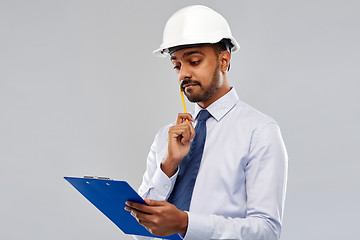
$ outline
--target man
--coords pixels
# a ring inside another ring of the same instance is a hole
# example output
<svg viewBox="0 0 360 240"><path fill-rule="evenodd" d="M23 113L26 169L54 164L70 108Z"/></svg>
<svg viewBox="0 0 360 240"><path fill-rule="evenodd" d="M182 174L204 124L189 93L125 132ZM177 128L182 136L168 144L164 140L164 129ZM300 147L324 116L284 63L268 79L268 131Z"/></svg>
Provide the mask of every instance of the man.
<svg viewBox="0 0 360 240"><path fill-rule="evenodd" d="M160 55L170 55L181 88L189 100L196 103L194 114L182 113L178 115L175 123L160 129L152 145L147 161L147 167L139 192L148 205L131 202L127 202L127 210L154 235L165 236L178 233L183 239L279 239L280 235L287 177L287 155L278 125L274 120L239 100L237 93L230 85L227 73L230 65L231 51L235 51L240 47L232 36L227 21L219 14L206 6L190 6L176 12L167 22L164 32L163 45L153 53Z"/></svg>

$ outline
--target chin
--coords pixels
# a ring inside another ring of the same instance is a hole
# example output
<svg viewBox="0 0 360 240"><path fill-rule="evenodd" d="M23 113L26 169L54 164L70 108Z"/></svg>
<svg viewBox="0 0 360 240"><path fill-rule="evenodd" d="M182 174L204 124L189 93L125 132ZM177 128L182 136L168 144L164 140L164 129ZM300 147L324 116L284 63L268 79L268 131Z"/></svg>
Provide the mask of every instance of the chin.
<svg viewBox="0 0 360 240"><path fill-rule="evenodd" d="M188 96L187 95L188 100L193 103L201 102L205 101L204 97L203 96L195 95L190 96L192 95Z"/></svg>
<svg viewBox="0 0 360 240"><path fill-rule="evenodd" d="M187 99L191 102L193 103L200 102L201 102L201 99L195 96L191 96L189 97L188 95Z"/></svg>

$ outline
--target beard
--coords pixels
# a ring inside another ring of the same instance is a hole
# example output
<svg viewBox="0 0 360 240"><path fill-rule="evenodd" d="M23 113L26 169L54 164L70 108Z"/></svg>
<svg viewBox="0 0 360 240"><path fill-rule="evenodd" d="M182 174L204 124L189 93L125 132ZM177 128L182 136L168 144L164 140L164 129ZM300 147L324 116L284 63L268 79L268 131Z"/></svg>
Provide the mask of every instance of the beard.
<svg viewBox="0 0 360 240"><path fill-rule="evenodd" d="M210 99L217 92L221 85L222 80L220 78L219 68L219 64L218 63L213 73L212 80L210 84L207 88L204 88L201 84L201 83L195 80L183 80L181 84L181 88L186 96L190 102L204 102ZM201 90L198 94L193 93L192 94L193 90L189 90L187 93L183 87L183 85L187 84L189 83L193 83L198 84Z"/></svg>

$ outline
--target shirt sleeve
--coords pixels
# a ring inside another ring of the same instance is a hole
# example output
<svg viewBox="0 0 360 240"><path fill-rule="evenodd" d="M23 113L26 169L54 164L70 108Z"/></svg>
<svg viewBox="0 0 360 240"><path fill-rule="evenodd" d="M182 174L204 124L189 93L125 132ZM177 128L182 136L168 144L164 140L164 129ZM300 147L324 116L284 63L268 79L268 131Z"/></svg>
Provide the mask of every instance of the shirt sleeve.
<svg viewBox="0 0 360 240"><path fill-rule="evenodd" d="M170 178L162 171L160 166L162 159L159 159L158 151L159 139L159 135L164 134L165 129L161 129L155 137L153 144L151 146L150 151L148 155L147 160L146 170L143 176L143 180L138 190L139 195L144 198L147 198L155 200L166 200L169 196L174 186L178 172L178 171Z"/></svg>
<svg viewBox="0 0 360 240"><path fill-rule="evenodd" d="M281 135L279 127L276 123L269 123L264 126L254 131L251 142L249 151L247 164L245 168L247 196L246 218L233 218L216 215L209 215L198 213L188 212L188 228L184 240L191 240L195 239L199 240L218 239L251 239L272 240L279 239L281 231L281 226L285 196L287 177L287 153Z"/></svg>
<svg viewBox="0 0 360 240"><path fill-rule="evenodd" d="M170 178L162 171L160 166L162 159L159 159L158 154L159 136L163 133L164 129L161 129L156 136L152 144L148 155L147 160L146 170L143 176L143 180L138 190L138 194L142 197L160 201L168 198L174 186L178 172L178 171ZM162 240L159 238L155 238L142 236L132 235L137 240Z"/></svg>

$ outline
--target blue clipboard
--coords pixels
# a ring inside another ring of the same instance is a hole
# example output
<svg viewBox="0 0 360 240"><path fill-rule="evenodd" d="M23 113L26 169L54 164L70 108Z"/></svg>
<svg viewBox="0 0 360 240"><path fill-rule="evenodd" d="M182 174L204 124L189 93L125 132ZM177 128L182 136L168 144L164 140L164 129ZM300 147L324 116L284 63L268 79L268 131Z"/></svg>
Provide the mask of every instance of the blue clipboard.
<svg viewBox="0 0 360 240"><path fill-rule="evenodd" d="M105 179L68 177L63 177L87 199L126 234L136 235L160 238L164 239L179 240L181 239L177 233L169 236L156 236L147 231L144 226L140 225L130 213L124 209L126 200L147 204L145 202L129 184L125 181L121 181Z"/></svg>

